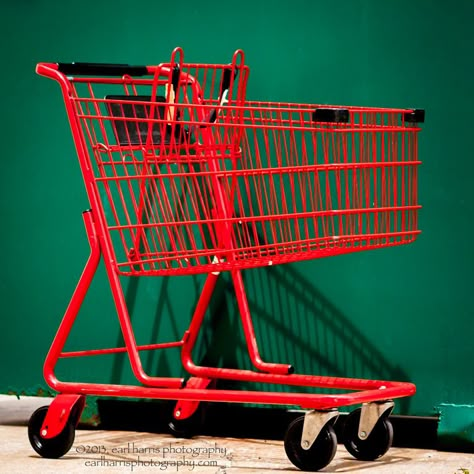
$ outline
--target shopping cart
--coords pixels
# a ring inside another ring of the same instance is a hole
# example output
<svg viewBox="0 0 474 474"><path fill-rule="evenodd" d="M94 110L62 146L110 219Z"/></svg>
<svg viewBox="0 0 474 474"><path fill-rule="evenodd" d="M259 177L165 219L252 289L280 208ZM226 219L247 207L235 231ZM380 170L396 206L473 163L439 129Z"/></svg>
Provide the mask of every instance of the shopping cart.
<svg viewBox="0 0 474 474"><path fill-rule="evenodd" d="M336 437L333 427L340 407L363 404L346 418L344 444L356 459L373 460L383 455L391 446L393 431L388 417L394 406L393 399L416 393L412 383L295 374L291 365L263 361L260 357L241 270L410 243L418 236L417 171L418 167L417 136L425 112L417 109L391 109L248 101L245 97L248 71L242 51L237 51L229 65L184 64L182 49L176 48L169 63L149 67L82 63L38 64L37 72L60 83L90 204L83 216L91 253L45 361L44 375L48 385L59 393L49 407L38 409L29 420L29 440L40 456L57 458L69 451L87 395L177 400L172 427L177 435L202 402L232 402L298 406L309 411L289 425L284 444L290 461L303 470L318 470L330 463L336 451ZM166 276L208 274L188 329L179 341L137 345L119 276ZM256 371L199 366L191 356L220 272L230 272L250 358ZM104 261L126 347L69 352L62 351L102 256ZM92 356L126 352L140 386L59 381L53 370L59 358ZM180 347L182 363L190 378L161 377L144 373L139 352ZM218 389L211 384L218 379L306 387L298 393ZM336 389L322 393L309 393L308 388Z"/></svg>

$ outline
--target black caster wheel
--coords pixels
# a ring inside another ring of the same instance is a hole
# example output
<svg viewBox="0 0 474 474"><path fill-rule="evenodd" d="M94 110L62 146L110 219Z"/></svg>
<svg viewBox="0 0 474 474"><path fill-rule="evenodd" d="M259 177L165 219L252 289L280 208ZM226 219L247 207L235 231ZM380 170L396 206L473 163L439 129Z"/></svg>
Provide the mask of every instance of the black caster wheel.
<svg viewBox="0 0 474 474"><path fill-rule="evenodd" d="M305 451L301 446L301 440L303 431L304 415L294 420L289 426L285 435L284 444L285 450L288 458L295 466L304 471L317 471L325 467L331 462L335 455L337 447L337 437L331 424L326 424L323 428L311 447Z"/></svg>
<svg viewBox="0 0 474 474"><path fill-rule="evenodd" d="M28 425L28 435L30 443L34 450L41 456L45 458L60 458L69 451L73 444L75 436L75 429L73 425L70 421L67 422L62 432L57 435L56 437L47 439L42 437L40 433L42 425L47 413L49 406L45 406L37 409L31 416Z"/></svg>
<svg viewBox="0 0 474 474"><path fill-rule="evenodd" d="M173 417L173 418L168 424L170 432L174 437L179 438L191 438L196 435L199 434L204 424L205 418L205 408L201 402L198 408L195 413L188 418L180 420Z"/></svg>
<svg viewBox="0 0 474 474"><path fill-rule="evenodd" d="M393 438L393 427L387 416L382 416L377 423L368 437L363 440L359 438L358 433L361 414L361 409L359 408L348 415L346 419L343 434L343 439L345 447L350 454L357 459L367 461L375 460L381 457L388 451L392 444Z"/></svg>

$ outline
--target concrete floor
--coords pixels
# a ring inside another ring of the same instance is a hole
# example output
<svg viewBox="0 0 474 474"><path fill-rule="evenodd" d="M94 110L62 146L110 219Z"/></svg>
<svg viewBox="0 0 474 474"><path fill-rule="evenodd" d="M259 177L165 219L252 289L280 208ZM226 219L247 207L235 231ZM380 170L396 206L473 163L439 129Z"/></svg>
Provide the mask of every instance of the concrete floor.
<svg viewBox="0 0 474 474"><path fill-rule="evenodd" d="M170 472L194 472L223 474L278 473L300 473L286 458L282 441L200 437L189 440L177 439L171 436L128 431L77 430L74 445L68 454L57 460L43 459L34 452L28 441L26 426L29 416L37 407L45 405L45 399L23 397L20 401L15 397L0 395L0 473L67 473ZM474 454L458 453L446 453L430 450L392 448L382 459L374 462L355 461L339 444L335 459L321 473L408 474L474 474Z"/></svg>

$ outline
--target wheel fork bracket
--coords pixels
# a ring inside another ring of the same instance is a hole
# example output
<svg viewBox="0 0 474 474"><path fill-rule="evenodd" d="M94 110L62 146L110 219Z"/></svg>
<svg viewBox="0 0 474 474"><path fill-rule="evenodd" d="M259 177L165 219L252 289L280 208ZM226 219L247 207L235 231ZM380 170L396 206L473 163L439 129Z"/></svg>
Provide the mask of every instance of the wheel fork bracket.
<svg viewBox="0 0 474 474"><path fill-rule="evenodd" d="M48 410L40 431L41 438L49 439L53 438L61 433L70 417L73 413L74 418L72 421L75 426L78 423L80 416L85 405L85 396L81 395L67 394L59 394L53 400Z"/></svg>
<svg viewBox="0 0 474 474"><path fill-rule="evenodd" d="M195 413L199 406L200 402L191 400L178 400L175 407L173 414L175 419L179 420L186 419L190 417ZM212 379L206 378L195 377L191 377L187 382L185 386L186 389L194 388L195 389L201 389L206 388L212 383Z"/></svg>
<svg viewBox="0 0 474 474"><path fill-rule="evenodd" d="M321 431L328 422L334 423L339 415L338 409L324 411L312 410L305 414L302 434L301 445L302 449L309 450L319 435Z"/></svg>
<svg viewBox="0 0 474 474"><path fill-rule="evenodd" d="M361 440L367 439L370 434L380 418L385 415L388 416L393 409L394 405L393 401L389 400L389 401L362 403L361 414L359 425L358 435Z"/></svg>

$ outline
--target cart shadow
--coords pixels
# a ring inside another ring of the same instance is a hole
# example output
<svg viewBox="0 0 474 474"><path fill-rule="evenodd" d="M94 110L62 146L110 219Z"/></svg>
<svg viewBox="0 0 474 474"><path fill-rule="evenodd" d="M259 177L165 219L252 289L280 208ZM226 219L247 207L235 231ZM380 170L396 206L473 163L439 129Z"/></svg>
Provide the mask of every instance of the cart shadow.
<svg viewBox="0 0 474 474"><path fill-rule="evenodd" d="M293 364L296 373L372 379L404 381L409 380L409 375L385 357L381 351L354 323L349 316L345 314L292 265L283 265L244 272L244 279L260 352L265 361ZM248 356L244 337L236 305L233 286L230 282L221 282L211 306L206 329L201 336L200 363L204 365L227 367L252 368ZM408 411L410 400L405 398L396 402L403 413Z"/></svg>
<svg viewBox="0 0 474 474"><path fill-rule="evenodd" d="M354 472L369 472L372 470L376 470L382 467L386 468L393 466L395 470L398 464L410 462L412 458L408 456L386 454L382 458L375 461L364 461L356 460L349 456L337 459L334 463L325 468L323 472L328 472L341 473L345 472L349 473Z"/></svg>
<svg viewBox="0 0 474 474"><path fill-rule="evenodd" d="M179 327L178 323L173 307L173 301L170 295L169 286L169 278L161 278L161 286L157 295L157 299L155 313L150 331L146 335L146 337L140 337L142 343L156 343L163 340L160 336L164 317L166 317L167 331L167 336L171 334L171 337L176 341L181 339L183 334ZM159 351L148 352L146 356L141 356L144 369L148 374L159 374L165 376L171 376L172 368L165 351ZM125 297L130 318L132 324L137 315L136 306L141 279L138 277L133 277L129 279ZM124 368L128 363L128 358L127 354L124 353L115 355L111 376L111 383L119 383L123 376L124 372ZM116 347L124 345L122 333L119 329L116 340Z"/></svg>
<svg viewBox="0 0 474 474"><path fill-rule="evenodd" d="M265 361L293 364L297 373L345 377L405 381L410 377L400 368L387 359L378 347L354 324L349 315L345 314L316 287L314 283L300 273L295 265L282 265L243 272L244 280L260 352ZM234 289L229 277L224 273L218 282L193 353L194 360L199 364L208 366L252 369L236 303ZM176 315L170 289L170 278L161 278L157 296L155 316L144 343L154 343L164 340L160 336L166 326L166 336L181 339L185 327L191 316ZM171 350L177 352L157 351L148 353L144 367L150 375L176 376L179 357L178 350ZM136 319L134 313L141 278L131 278L126 291L126 299L132 319ZM126 361L126 354L118 354L113 362L112 381L120 381ZM198 295L203 281L202 276L192 276L193 291ZM220 381L220 388L246 387L246 384L229 381ZM405 398L396 402L402 412L408 412L410 400ZM121 345L123 341L120 331L116 342ZM275 386L280 390L293 390L288 387ZM268 389L267 384L256 384ZM299 388L300 392L311 389Z"/></svg>

